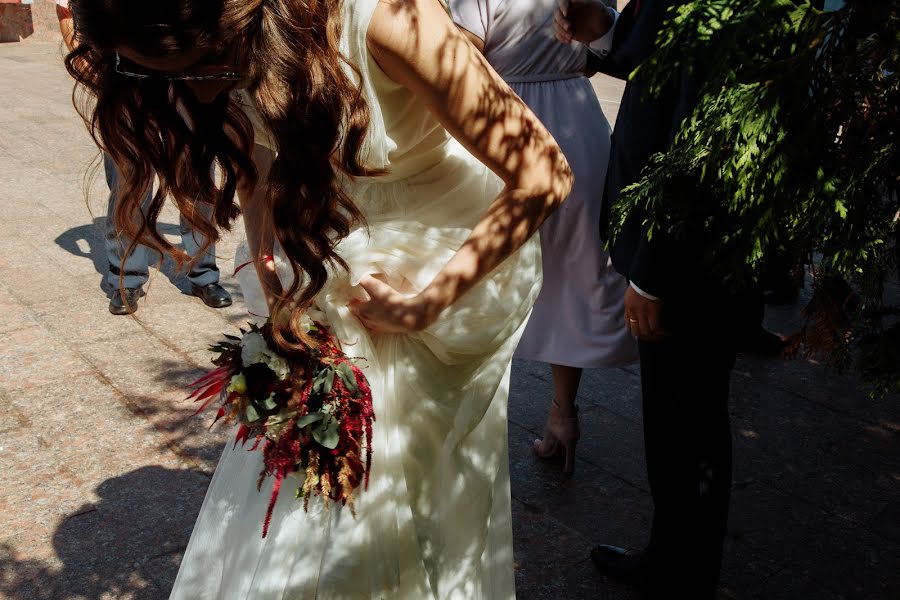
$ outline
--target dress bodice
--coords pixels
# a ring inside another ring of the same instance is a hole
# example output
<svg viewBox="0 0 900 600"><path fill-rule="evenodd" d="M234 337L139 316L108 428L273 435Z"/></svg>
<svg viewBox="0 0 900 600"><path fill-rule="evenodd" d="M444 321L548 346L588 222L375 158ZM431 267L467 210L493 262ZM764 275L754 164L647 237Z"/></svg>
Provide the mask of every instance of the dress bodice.
<svg viewBox="0 0 900 600"><path fill-rule="evenodd" d="M563 44L557 40L553 31L553 20L559 5L559 0L450 0L450 6L454 20L462 27L483 40L485 56L496 71L508 82L531 78L555 79L565 75L583 75L586 66L587 48L579 43Z"/></svg>
<svg viewBox="0 0 900 600"><path fill-rule="evenodd" d="M407 88L391 80L381 69L370 54L366 51L367 72L374 92L373 98L368 98L370 107L377 104L380 114L384 138L382 143L386 151L386 165L388 172L383 182L400 180L422 172L437 164L446 157L446 146L450 136L425 105ZM373 127L373 133L377 134L378 127ZM373 139L373 145L379 142Z"/></svg>
<svg viewBox="0 0 900 600"><path fill-rule="evenodd" d="M369 22L378 0L358 0L344 3L344 20L341 44L341 49L349 64L345 64L345 71L359 86L370 109L371 119L364 151L364 162L371 167L387 169L387 174L373 183L388 183L413 176L437 164L444 158L450 136L428 109L409 89L391 80L382 70L368 51L366 37ZM244 90L236 90L232 94L253 125L256 142L278 152L277 143L264 124L249 94Z"/></svg>

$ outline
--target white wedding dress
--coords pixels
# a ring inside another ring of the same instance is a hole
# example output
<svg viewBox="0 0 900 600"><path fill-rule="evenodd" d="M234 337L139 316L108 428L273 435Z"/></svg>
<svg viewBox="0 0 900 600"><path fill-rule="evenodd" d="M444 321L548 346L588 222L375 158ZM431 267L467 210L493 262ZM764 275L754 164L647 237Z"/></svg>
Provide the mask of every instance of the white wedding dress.
<svg viewBox="0 0 900 600"><path fill-rule="evenodd" d="M338 247L351 269L335 273L317 299L317 306L350 355L364 357L375 403L374 453L370 487L357 497L357 515L314 498L307 513L293 495L299 479L289 476L281 491L267 539L260 538L272 481L258 491L254 485L262 466L260 453L227 445L205 498L171 595L172 600L310 600L315 599L440 600L507 600L515 597L506 418L510 361L540 287L540 249L536 236L424 331L409 335L370 335L347 310L348 299L359 294L353 287L364 274L379 274L395 287L412 293L426 286L457 250L503 186L500 180L452 139L415 96L386 77L367 53L365 31L378 0L345 0L342 51L359 69L362 89L373 115L367 143L367 164L388 168L388 176L353 183L352 193L367 218L368 230L355 230ZM241 270L243 290L252 313L266 310L257 281L250 268ZM246 111L257 128L257 141L272 144L252 110Z"/></svg>

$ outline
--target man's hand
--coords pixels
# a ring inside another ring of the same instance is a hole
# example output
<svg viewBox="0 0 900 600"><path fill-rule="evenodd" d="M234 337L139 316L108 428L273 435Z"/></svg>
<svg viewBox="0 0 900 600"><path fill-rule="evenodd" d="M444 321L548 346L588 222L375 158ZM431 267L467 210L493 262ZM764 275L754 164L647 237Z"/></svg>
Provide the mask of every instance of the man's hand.
<svg viewBox="0 0 900 600"><path fill-rule="evenodd" d="M639 294L629 285L624 298L626 324L634 336L645 341L657 341L664 338L666 334L661 325L661 310L663 302L659 300L651 300Z"/></svg>
<svg viewBox="0 0 900 600"><path fill-rule="evenodd" d="M589 44L600 38L607 33L614 23L613 16L602 0L558 0L559 7L554 20L554 31L559 41L569 44L573 41Z"/></svg>

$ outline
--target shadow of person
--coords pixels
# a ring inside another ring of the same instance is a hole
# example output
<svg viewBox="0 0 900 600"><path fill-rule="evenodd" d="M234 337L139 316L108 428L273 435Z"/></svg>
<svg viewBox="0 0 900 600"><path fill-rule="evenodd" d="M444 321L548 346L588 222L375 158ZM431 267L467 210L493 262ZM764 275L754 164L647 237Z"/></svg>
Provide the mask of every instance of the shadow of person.
<svg viewBox="0 0 900 600"><path fill-rule="evenodd" d="M170 469L160 466L147 466L103 482L95 490L99 500L84 505L62 519L53 536L53 544L59 566L49 566L47 562L30 559L18 560L12 548L7 545L0 546L0 597L16 600L73 600L77 599L160 600L167 598L209 481L206 475L187 469Z"/></svg>
<svg viewBox="0 0 900 600"><path fill-rule="evenodd" d="M71 254L80 257L90 259L93 263L94 267L98 274L105 276L109 269L108 261L106 256L104 238L105 218L95 218L92 224L81 225L67 230L61 234L54 240L56 244Z"/></svg>
<svg viewBox="0 0 900 600"><path fill-rule="evenodd" d="M113 287L107 280L109 265L105 243L106 217L95 217L92 223L70 228L55 238L55 242L62 248L73 255L91 260L97 273L101 275L100 288L108 296L112 293ZM158 267L159 271L176 287L185 294L190 294L190 286L184 273L180 272L171 258L166 257L161 266L157 264L160 256L156 255L150 262L150 268ZM164 236L180 236L180 230L178 224L160 223L157 228ZM181 248L180 243L175 246Z"/></svg>

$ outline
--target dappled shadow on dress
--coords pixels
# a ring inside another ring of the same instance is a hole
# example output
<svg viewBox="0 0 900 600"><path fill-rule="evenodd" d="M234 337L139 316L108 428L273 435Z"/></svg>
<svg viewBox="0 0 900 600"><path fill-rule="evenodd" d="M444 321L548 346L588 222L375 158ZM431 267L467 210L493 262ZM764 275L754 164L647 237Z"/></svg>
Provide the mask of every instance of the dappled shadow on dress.
<svg viewBox="0 0 900 600"><path fill-rule="evenodd" d="M367 344L378 351L358 351L369 360L386 400L378 413L372 487L359 499L357 528L347 509L332 507L332 514L306 520L290 496L290 485L283 488L266 545L258 552L249 552L250 544L261 532L262 514L239 514L244 507L264 506L270 481L263 488L260 504L254 484L257 471L250 455L232 457L234 478L220 468L222 493L210 495L221 507L205 528L203 518L196 526L201 535L194 556L198 575L217 559L228 567L227 574L253 576L253 569L282 564L287 575L261 581L260 585L290 587L293 579L317 577L324 589L349 589L353 577L384 577L389 582L372 582L371 589L389 589L411 580L434 589L436 597L499 598L503 596L479 589L469 574L494 573L513 579L506 441L506 377L519 326L536 294L537 274L531 269L515 270L518 260L528 267L537 263L536 256L519 254L501 267L504 275L470 291L432 328L411 336L376 336ZM456 63L470 60L472 49L463 39L443 48L438 60L447 70L444 86L452 101L464 96L477 98L477 106L465 124L467 136L479 144L499 146L505 168L517 175L532 162L550 163L549 172L564 172L561 154L552 144L544 144L544 133L534 122L519 119L523 106L511 90L484 85L478 90L451 78ZM120 540L89 540L113 545L111 564L121 567L96 583L92 580L90 558L99 561L107 555L105 547L56 546L64 565L61 576L48 571L43 579L64 580L67 571L80 576L90 596L150 598L169 588L170 561L181 545L146 556L146 563L126 555L132 546L118 547L132 537L140 538L140 548L160 546L154 529L130 532ZM492 194L484 194L481 209L495 215L496 230L470 243L481 258L495 258L508 252L505 233L536 229L542 198L488 207ZM147 514L193 516L201 501L192 495L189 510L173 496L155 498L161 509L126 502L123 523L131 516L143 523ZM416 265L418 253L432 252L439 239L423 236L415 240L418 248L402 265L420 276L447 261ZM292 534L322 537L321 557L298 555ZM141 565L163 560L165 576L153 581L154 591L143 585ZM383 561L395 561L394 570L359 569L360 561ZM178 526L169 537L181 541L191 526ZM316 526L294 532L290 527L299 522ZM235 516L232 530L220 515ZM73 520L96 518L91 510ZM323 510L319 500L309 510ZM394 4L399 10L410 3L405 1ZM437 532L429 530L436 524L444 526ZM346 326L357 326L346 316ZM217 532L227 537L219 544Z"/></svg>
<svg viewBox="0 0 900 600"><path fill-rule="evenodd" d="M320 501L312 503L309 516L289 498L298 481L286 482L276 506L268 539L262 543L258 537L271 481L264 483L262 496L251 485L262 463L257 456L227 453L219 465L179 578L175 598L193 598L210 589L238 597L313 597L313 590L335 597L438 598L509 598L513 573L506 440L506 374L519 329L538 291L537 251L533 243L460 299L427 330L406 335L368 335L347 311L353 278L335 273L316 300L349 352L366 358L376 406L372 478L369 490L360 494L355 522L348 510L335 507L326 515ZM503 184L451 142L437 149L448 155L440 164L404 175L402 162L358 199L369 221L369 236L349 234L336 248L355 275L373 273L408 294L421 290L464 242L486 261L509 253L508 236L537 228L544 197L490 206ZM549 162L547 172L566 174L560 153L535 122L518 118L525 110L511 90L453 76L461 61L471 61L473 47L462 41L445 45L436 59L442 69L440 87L455 102L474 97L476 104L464 125L466 137L483 146L494 145L513 180L528 182L523 173L529 164ZM467 243L464 237L486 211L492 213L495 229ZM458 163L461 177L445 176ZM442 214L431 204L446 199ZM434 122L415 106L427 126ZM401 11L407 1L389 5ZM464 66L488 69L480 62Z"/></svg>
<svg viewBox="0 0 900 600"><path fill-rule="evenodd" d="M53 537L55 560L51 562L32 559L19 559L10 546L0 546L0 597L16 600L160 600L167 597L209 480L206 475L190 470L169 469L159 466L148 466L105 481L96 488L97 501L85 504L61 519Z"/></svg>

